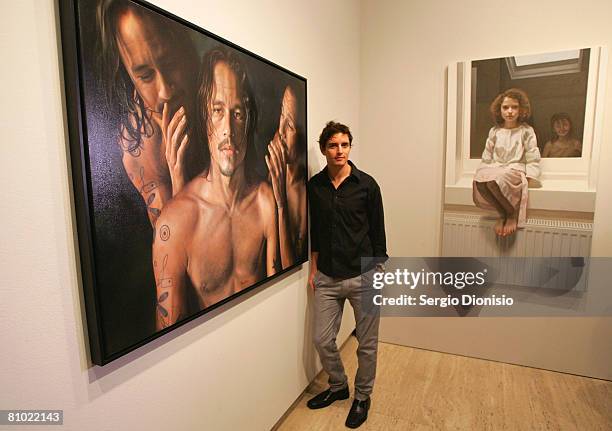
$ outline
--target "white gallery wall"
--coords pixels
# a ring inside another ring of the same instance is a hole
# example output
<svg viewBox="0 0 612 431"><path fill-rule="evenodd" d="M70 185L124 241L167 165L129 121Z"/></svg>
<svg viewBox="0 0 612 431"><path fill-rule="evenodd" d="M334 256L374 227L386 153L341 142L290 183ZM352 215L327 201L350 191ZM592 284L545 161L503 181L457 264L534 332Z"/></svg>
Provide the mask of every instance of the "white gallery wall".
<svg viewBox="0 0 612 431"><path fill-rule="evenodd" d="M311 314L306 286L307 266L240 300L210 314L102 368L88 366L82 300L80 292L68 171L68 155L62 100L63 94L57 12L54 0L0 0L0 43L3 60L0 75L3 88L0 105L1 157L0 273L2 281L0 307L0 409L64 409L64 429L79 430L246 430L266 430L275 423L319 370L310 332ZM333 1L249 1L155 0L155 4L303 76L308 79L308 126L311 171L318 171L324 162L314 143L325 121L333 117L346 122L359 134L359 3L351 0ZM339 341L345 340L354 324L348 312Z"/></svg>
<svg viewBox="0 0 612 431"><path fill-rule="evenodd" d="M361 14L361 139L365 142L360 156L361 164L375 175L382 187L386 214L388 246L392 256L435 256L439 254L441 218L443 205L443 179L445 130L446 66L453 62L510 55L546 52L602 45L612 48L612 2L606 0L577 2L552 0L507 2L484 0L453 2L443 0L421 1L363 0ZM386 318L381 323L381 339L395 343L604 378L612 379L612 318L516 318ZM612 171L606 168L612 165L612 67L608 64L603 137L594 225L592 255L612 257Z"/></svg>
<svg viewBox="0 0 612 431"><path fill-rule="evenodd" d="M0 272L2 280L0 307L0 408L64 409L66 430L198 429L215 430L268 430L301 392L319 368L310 338L311 313L306 285L307 267L200 319L102 368L89 366L74 235L64 113L57 12L54 0L0 0L0 30L2 99L0 103L1 157ZM445 109L445 66L452 61L522 52L534 52L597 45L612 47L612 3L605 0L575 3L546 0L506 3L486 1L313 0L213 2L209 0L154 0L157 5L308 78L309 159L311 174L324 164L315 142L325 121L334 118L350 124L356 137L353 159L378 179L384 195L389 252L396 256L434 256L439 252L442 199ZM382 335L386 340L409 345L608 378L612 378L612 319L383 319ZM612 171L600 169L592 254L612 257ZM607 91L604 142L612 142L612 91ZM612 166L612 146L603 143L600 166ZM344 340L353 325L349 315L339 340ZM608 87L612 86L612 67L608 67Z"/></svg>

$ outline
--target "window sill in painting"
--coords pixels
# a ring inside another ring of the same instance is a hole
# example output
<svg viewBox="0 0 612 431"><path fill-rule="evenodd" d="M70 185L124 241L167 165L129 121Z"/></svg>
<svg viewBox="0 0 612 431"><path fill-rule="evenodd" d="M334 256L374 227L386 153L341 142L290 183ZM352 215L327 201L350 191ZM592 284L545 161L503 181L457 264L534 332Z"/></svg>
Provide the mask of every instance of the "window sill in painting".
<svg viewBox="0 0 612 431"><path fill-rule="evenodd" d="M543 210L587 212L594 212L596 190L589 190L586 181L555 179L542 179L542 188L529 188L529 193L528 208ZM445 190L445 204L452 205L473 205L472 194L472 177L462 177L455 185L446 185Z"/></svg>

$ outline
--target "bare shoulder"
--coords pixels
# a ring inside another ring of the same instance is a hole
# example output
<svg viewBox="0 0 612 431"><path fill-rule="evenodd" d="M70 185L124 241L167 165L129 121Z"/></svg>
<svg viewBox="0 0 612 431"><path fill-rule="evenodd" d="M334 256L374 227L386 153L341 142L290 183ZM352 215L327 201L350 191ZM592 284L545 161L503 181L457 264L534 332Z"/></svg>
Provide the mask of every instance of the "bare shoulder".
<svg viewBox="0 0 612 431"><path fill-rule="evenodd" d="M196 188L192 181L185 188L165 205L159 218L156 223L156 228L160 236L163 228L167 232L169 229L175 235L173 239L180 240L187 240L193 231L195 225L197 224L200 213L201 201L195 192Z"/></svg>
<svg viewBox="0 0 612 431"><path fill-rule="evenodd" d="M268 214L273 213L276 209L276 203L273 192L272 187L266 182L261 182L257 187L256 191L257 201L262 214Z"/></svg>

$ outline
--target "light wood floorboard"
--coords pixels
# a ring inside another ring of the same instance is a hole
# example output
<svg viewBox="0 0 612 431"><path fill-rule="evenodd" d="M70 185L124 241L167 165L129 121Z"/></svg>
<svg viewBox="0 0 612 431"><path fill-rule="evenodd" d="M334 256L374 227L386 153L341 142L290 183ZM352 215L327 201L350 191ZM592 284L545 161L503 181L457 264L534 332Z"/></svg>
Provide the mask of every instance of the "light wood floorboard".
<svg viewBox="0 0 612 431"><path fill-rule="evenodd" d="M372 407L367 421L358 429L363 430L586 430L612 431L612 382L543 370L389 344L380 342L377 378L372 399ZM344 423L353 399L336 402L325 409L311 410L306 407L307 400L327 387L327 374L321 372L274 430L281 431L317 431L346 429ZM349 378L351 393L357 364L355 352L358 342L351 336L340 352Z"/></svg>

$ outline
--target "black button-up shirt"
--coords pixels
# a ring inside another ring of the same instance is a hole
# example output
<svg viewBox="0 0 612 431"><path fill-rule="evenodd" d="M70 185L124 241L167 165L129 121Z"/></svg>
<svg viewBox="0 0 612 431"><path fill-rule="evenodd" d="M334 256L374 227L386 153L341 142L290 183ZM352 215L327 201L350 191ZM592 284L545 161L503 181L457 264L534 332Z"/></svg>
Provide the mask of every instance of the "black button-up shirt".
<svg viewBox="0 0 612 431"><path fill-rule="evenodd" d="M328 175L327 167L311 178L308 184L308 191L311 219L311 251L319 252L317 268L327 275L344 279L357 276L362 272L361 257L377 257L371 262L385 262L387 257L382 198L379 186L371 176L357 169L350 160L351 174L335 189Z"/></svg>

